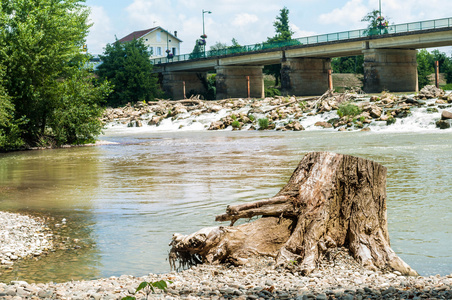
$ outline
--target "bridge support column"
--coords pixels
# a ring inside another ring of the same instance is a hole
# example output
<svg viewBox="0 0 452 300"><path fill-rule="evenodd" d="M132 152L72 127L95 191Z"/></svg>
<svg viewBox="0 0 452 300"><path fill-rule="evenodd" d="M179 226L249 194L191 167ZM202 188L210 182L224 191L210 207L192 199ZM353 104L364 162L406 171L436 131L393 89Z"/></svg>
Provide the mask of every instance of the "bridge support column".
<svg viewBox="0 0 452 300"><path fill-rule="evenodd" d="M264 93L263 66L216 66L216 99L219 100L229 98L243 98L248 97L248 87L249 89L249 96L253 98L264 98Z"/></svg>
<svg viewBox="0 0 452 300"><path fill-rule="evenodd" d="M208 74L205 72L163 72L162 88L172 100L179 100L184 99L184 84L185 86L185 93L188 94L192 90L193 90L199 93L204 93L206 91L201 81L198 77L198 74L205 77Z"/></svg>
<svg viewBox="0 0 452 300"><path fill-rule="evenodd" d="M322 58L289 58L281 64L281 86L283 95L309 96L312 95L321 95L327 91L329 87L329 79L328 72L331 68L331 60Z"/></svg>
<svg viewBox="0 0 452 300"><path fill-rule="evenodd" d="M416 56L417 52L416 50L396 49L369 49L363 50L364 58L364 91L368 93L379 93L385 90L392 92L409 92L418 91L418 78Z"/></svg>

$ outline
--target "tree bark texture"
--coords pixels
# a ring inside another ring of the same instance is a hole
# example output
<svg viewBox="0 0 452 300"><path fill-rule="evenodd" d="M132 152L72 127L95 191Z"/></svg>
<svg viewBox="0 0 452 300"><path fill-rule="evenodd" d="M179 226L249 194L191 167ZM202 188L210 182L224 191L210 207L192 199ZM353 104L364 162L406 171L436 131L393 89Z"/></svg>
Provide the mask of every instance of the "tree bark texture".
<svg viewBox="0 0 452 300"><path fill-rule="evenodd" d="M242 264L250 255L269 255L275 257L278 264L297 261L303 274L308 274L314 270L319 259L331 248L344 247L348 248L353 257L369 269L386 269L398 271L405 275L417 275L417 273L398 257L390 246L387 224L386 195L386 168L376 162L352 156L325 152L313 152L307 154L300 162L286 185L272 198L244 204L228 206L225 214L216 217L216 221L232 221L230 226L206 228L188 236L175 234L171 244L170 261L179 260L187 262L196 258L199 262L218 263L229 261ZM239 226L232 226L239 218L250 218L261 215L261 219Z"/></svg>

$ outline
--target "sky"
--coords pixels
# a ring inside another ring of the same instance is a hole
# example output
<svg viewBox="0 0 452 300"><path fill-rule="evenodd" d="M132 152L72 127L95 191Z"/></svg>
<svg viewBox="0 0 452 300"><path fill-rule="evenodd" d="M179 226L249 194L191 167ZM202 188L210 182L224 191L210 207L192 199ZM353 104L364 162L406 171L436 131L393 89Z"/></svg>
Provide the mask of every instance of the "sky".
<svg viewBox="0 0 452 300"><path fill-rule="evenodd" d="M85 4L91 9L90 21L92 25L87 39L88 51L92 54L102 54L106 45L133 32L159 26L171 32L178 31L178 36L183 42L181 46L181 54L191 53L196 41L203 32L203 15L204 19L205 32L207 36L207 49L217 42L225 43L231 45L231 41L234 37L240 45L247 45L262 42L275 35L273 23L283 7L289 8L289 19L291 28L294 32L293 38L305 37L319 34L332 33L365 28L367 24L360 21L366 14L378 8L381 1L382 15L388 19L391 24L396 24L452 17L452 0L332 0L327 1L317 0L299 0L285 1L263 0L106 0L86 0ZM438 49L452 55L452 47ZM202 14L203 10L212 12Z"/></svg>

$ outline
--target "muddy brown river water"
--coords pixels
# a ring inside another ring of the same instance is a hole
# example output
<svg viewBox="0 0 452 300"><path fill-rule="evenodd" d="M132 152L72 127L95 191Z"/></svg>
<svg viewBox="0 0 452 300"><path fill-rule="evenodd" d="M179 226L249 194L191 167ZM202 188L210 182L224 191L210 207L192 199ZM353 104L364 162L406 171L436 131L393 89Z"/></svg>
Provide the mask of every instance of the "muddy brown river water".
<svg viewBox="0 0 452 300"><path fill-rule="evenodd" d="M280 132L240 131L148 132L131 129L127 131L108 130L101 140L119 143L112 145L0 154L0 209L13 212L24 212L54 218L56 223L66 217L67 222L61 233L78 241L81 247L58 251L40 259L20 262L0 276L1 283L17 279L31 282L63 281L115 276L126 274L140 276L151 272L156 273L169 271L167 256L172 232L191 233L203 227L217 225L214 220L215 216L224 212L228 204L254 201L274 195L286 182L304 154L311 151L329 151L360 156L377 161L388 168L387 184L389 233L393 250L422 275L440 274L444 275L452 273L452 175L452 132L404 133L372 132Z"/></svg>

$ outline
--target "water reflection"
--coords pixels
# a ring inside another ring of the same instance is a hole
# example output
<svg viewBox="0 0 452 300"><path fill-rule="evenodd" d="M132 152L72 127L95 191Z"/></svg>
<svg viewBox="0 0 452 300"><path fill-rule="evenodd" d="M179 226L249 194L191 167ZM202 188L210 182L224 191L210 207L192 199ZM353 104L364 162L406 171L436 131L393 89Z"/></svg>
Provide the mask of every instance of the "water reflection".
<svg viewBox="0 0 452 300"><path fill-rule="evenodd" d="M448 156L452 149L451 134L383 134L356 132L201 132L135 133L131 130L126 133L110 131L103 139L121 143L99 147L27 152L0 156L0 209L14 210L27 209L59 216L77 216L72 222L86 228L84 239L91 239L96 246L74 254L60 253L54 268L45 269L40 263L29 262L20 264L19 268L27 269L23 276L32 269L43 270L42 280L71 280L71 276L89 278L128 274L139 276L152 272L167 272L169 268L166 258L169 249L167 245L173 232L190 233L202 227L217 225L214 221L215 215L223 213L228 204L253 201L273 196L285 184L303 155L310 151L329 151L360 156L380 162L388 168L388 207L389 229L393 249L414 268L424 274L449 274L452 270L452 256L449 251L452 235L451 210L446 189L452 182L446 173L452 165ZM74 229L73 236L83 234Z"/></svg>

